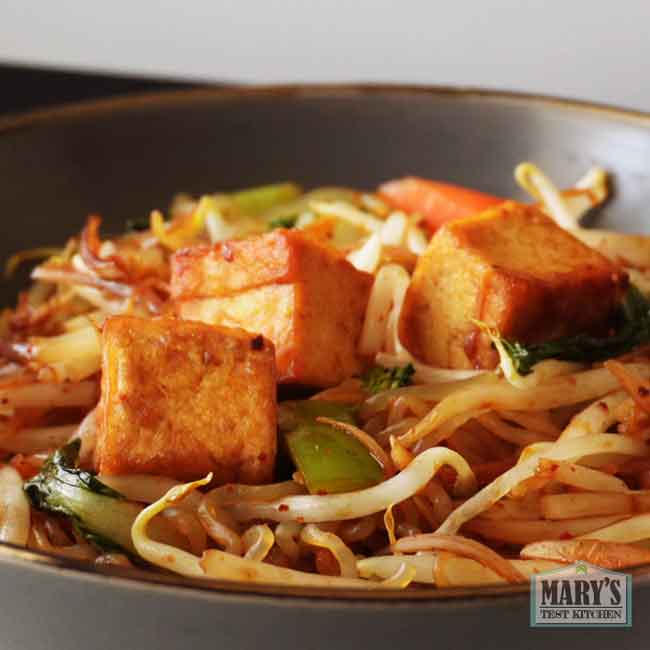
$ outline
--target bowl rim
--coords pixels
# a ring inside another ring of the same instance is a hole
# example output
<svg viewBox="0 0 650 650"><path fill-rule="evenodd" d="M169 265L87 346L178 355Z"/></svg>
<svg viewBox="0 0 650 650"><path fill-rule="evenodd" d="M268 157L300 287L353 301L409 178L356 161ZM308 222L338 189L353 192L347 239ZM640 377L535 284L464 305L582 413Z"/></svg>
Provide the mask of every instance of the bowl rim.
<svg viewBox="0 0 650 650"><path fill-rule="evenodd" d="M297 83L293 84L261 84L239 85L234 84L162 91L126 93L107 98L67 103L0 116L0 136L12 131L73 118L93 117L131 109L144 109L156 106L170 106L214 101L219 102L262 99L282 99L351 98L368 95L389 95L394 96L413 95L435 99L484 100L523 105L539 105L544 107L597 115L617 121L623 121L650 128L650 112L605 103L541 93L524 92L477 86L456 86L452 85L381 83Z"/></svg>
<svg viewBox="0 0 650 650"><path fill-rule="evenodd" d="M46 575L57 575L83 583L94 582L107 579L123 588L159 592L173 593L180 596L213 599L229 598L245 603L262 599L266 602L278 601L304 605L377 606L390 602L392 607L398 604L413 606L440 607L474 603L522 604L530 594L530 583L438 588L423 586L416 589L398 590L339 588L322 588L276 585L188 577L179 574L136 567L104 566L81 560L59 556L42 551L20 547L9 543L0 543L0 565L9 564ZM622 570L633 577L633 588L637 590L650 588L650 564Z"/></svg>
<svg viewBox="0 0 650 650"><path fill-rule="evenodd" d="M438 100L485 101L541 107L595 115L618 122L627 122L650 130L650 113L608 104L548 95L468 86L343 83L328 84L236 85L126 94L104 99L75 102L0 117L0 138L12 132L74 120L105 116L113 113L207 102L255 101L262 98L279 100L328 98L349 99L370 95L398 97L412 95ZM377 606L390 601L392 606L402 604L412 606L436 606L468 604L496 600L501 603L523 602L529 592L529 584L470 587L428 587L402 591L295 587L191 578L175 574L151 572L140 568L101 567L92 563L53 555L0 542L0 565L11 564L86 582L107 578L124 588L172 592L180 596L222 600L226 598L251 603L263 600L268 603L313 606L325 603L329 606ZM650 584L650 564L627 570L635 579L634 588L647 588Z"/></svg>

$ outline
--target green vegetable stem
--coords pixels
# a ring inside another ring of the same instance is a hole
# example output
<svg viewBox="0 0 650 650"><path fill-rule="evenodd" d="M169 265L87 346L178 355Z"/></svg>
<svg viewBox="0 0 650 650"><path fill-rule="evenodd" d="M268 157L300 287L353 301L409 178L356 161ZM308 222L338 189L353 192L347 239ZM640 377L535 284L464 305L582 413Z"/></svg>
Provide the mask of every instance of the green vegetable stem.
<svg viewBox="0 0 650 650"><path fill-rule="evenodd" d="M119 493L104 484L93 474L77 468L80 440L75 440L53 453L44 464L40 473L24 484L25 491L35 508L51 513L70 517L79 532L87 539L104 550L122 550L135 555L130 528L143 507L127 500ZM165 520L155 519L151 522L151 536L170 540L170 535L178 543L178 536ZM183 546L182 536L179 541Z"/></svg>
<svg viewBox="0 0 650 650"><path fill-rule="evenodd" d="M354 409L347 406L332 402L314 400L283 402L280 406L279 424L290 454L297 468L301 472L310 493L317 494L348 492L366 488L381 482L384 478L383 470L364 445L351 435L327 424L315 422L317 417L325 417L343 422L355 424Z"/></svg>

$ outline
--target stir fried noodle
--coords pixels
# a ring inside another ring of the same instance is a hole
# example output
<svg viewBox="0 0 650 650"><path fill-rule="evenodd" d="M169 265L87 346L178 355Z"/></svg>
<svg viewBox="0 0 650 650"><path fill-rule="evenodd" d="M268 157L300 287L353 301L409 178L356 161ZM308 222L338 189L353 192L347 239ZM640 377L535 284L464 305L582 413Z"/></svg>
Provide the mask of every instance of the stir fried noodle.
<svg viewBox="0 0 650 650"><path fill-rule="evenodd" d="M515 170L515 179L532 197L535 222L566 237L613 269L617 294L605 322L600 314L573 332L546 323L531 294L514 304L508 322L528 322L527 329L503 330L506 320L470 310L462 302L463 284L443 286L445 264L476 267L477 230L449 230L449 224L488 224L495 210L518 211L520 204L417 178L388 183L375 194L330 187L305 192L288 183L227 194L175 198L168 219L158 210L117 237L105 233L99 216L90 216L82 232L62 247L20 252L7 262L8 274L25 261L41 260L15 309L5 309L0 320L0 541L104 565L143 566L200 578L298 586L397 589L425 585L441 587L525 582L534 573L582 559L615 569L650 562L650 300L650 238L582 228L583 216L608 198L607 174L597 167L563 191L531 162ZM205 364L245 334L226 334L234 327L251 331L250 348L219 359L219 368L248 373L244 382L206 403L175 404L173 417L155 405L171 400L176 386L164 374L177 371L197 395L207 378L181 373L199 362L192 350L161 367L161 378L132 369L129 347L150 345L134 337L124 344L114 323L127 316L132 324L162 323L169 331L156 334L167 352L177 324L201 321L223 329L221 348L201 348ZM290 331L276 324L295 308L301 318L326 323L332 291L343 309L336 338L292 323ZM236 436L255 418L235 444L187 443L175 419L205 427L216 426L214 438ZM278 367L257 366L247 357L267 342ZM266 372L269 399L243 404L241 396L257 388ZM465 319L474 333L456 345L450 323ZM444 238L460 250L440 257L433 254ZM133 403L141 415L137 426L123 414ZM258 444L255 433L268 424L273 435ZM254 243L275 237L270 256ZM272 266L283 254L292 258L284 271ZM256 443L254 462L240 454ZM221 270L245 257L240 271ZM109 436L123 424L119 445ZM288 335L305 347L289 348ZM530 250L531 264L545 255Z"/></svg>

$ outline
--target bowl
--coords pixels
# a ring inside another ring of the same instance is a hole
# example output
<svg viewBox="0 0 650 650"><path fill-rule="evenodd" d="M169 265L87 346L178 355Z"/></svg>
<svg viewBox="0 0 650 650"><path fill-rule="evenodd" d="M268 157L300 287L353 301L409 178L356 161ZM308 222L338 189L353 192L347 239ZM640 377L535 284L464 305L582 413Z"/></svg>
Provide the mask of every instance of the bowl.
<svg viewBox="0 0 650 650"><path fill-rule="evenodd" d="M56 243L79 231L89 212L102 214L106 231L121 231L126 220L166 205L177 190L198 194L291 178L305 185L340 184L371 188L390 177L413 174L460 183L502 196L518 196L511 173L517 163L533 159L561 185L570 185L592 165L599 164L613 173L614 197L596 217L599 226L644 232L645 207L650 203L650 115L561 99L473 89L389 86L290 86L285 87L201 90L146 95L68 106L0 120L0 206L5 223L0 249L2 260L20 249ZM255 647L324 649L337 648L428 648L436 644L463 649L486 645L534 648L570 642L575 648L640 647L650 626L641 614L650 604L650 569L634 570L634 626L625 631L530 629L528 586L463 589L420 589L396 593L309 590L199 581L133 569L105 569L0 544L0 580L4 595L0 615L1 638L7 648L36 649L180 648L213 644L232 650ZM0 299L8 305L26 274L2 285Z"/></svg>

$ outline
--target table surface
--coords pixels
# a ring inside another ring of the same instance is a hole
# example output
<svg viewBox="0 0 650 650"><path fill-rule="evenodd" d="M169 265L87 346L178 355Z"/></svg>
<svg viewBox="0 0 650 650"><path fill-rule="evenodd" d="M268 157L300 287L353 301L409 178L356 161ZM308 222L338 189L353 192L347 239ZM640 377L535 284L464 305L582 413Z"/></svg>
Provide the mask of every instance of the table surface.
<svg viewBox="0 0 650 650"><path fill-rule="evenodd" d="M0 113L15 113L37 108L82 100L93 99L130 93L192 87L190 83L171 80L152 79L136 76L129 77L117 74L102 74L67 71L50 68L29 67L22 65L4 65L0 63Z"/></svg>

